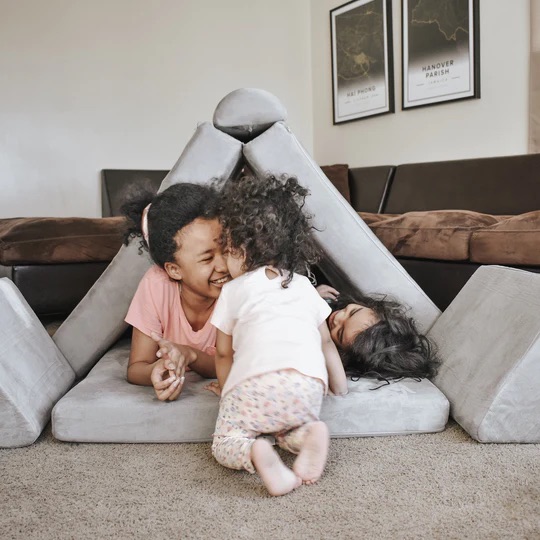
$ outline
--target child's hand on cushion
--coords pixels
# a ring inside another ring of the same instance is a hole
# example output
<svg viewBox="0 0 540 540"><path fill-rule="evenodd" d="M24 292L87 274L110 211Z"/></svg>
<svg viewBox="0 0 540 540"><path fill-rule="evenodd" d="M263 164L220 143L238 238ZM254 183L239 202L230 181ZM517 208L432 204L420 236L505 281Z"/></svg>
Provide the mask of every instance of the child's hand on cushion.
<svg viewBox="0 0 540 540"><path fill-rule="evenodd" d="M325 299L329 299L334 300L338 297L340 293L334 288L328 285L324 284L316 287L316 289L320 296Z"/></svg>
<svg viewBox="0 0 540 540"><path fill-rule="evenodd" d="M182 390L184 379L183 375L179 379L173 371L168 369L165 364L169 360L159 359L154 365L151 374L151 382L154 388L157 398L161 401L173 401L177 399Z"/></svg>
<svg viewBox="0 0 540 540"><path fill-rule="evenodd" d="M220 387L218 382L217 381L213 381L205 386L204 389L205 389L213 393L220 398L221 394L221 387Z"/></svg>
<svg viewBox="0 0 540 540"><path fill-rule="evenodd" d="M171 401L176 399L181 392L185 379L185 371L190 362L196 360L196 355L190 347L176 344L165 339L154 333L150 336L160 346L156 354L159 359L152 371L151 380L158 398L163 401L167 400Z"/></svg>

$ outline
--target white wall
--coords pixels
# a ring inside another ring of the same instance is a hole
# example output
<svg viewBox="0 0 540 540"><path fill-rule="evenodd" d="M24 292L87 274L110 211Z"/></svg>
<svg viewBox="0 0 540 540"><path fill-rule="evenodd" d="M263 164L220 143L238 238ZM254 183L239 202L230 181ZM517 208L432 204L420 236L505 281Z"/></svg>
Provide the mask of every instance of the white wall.
<svg viewBox="0 0 540 540"><path fill-rule="evenodd" d="M401 0L393 0L393 23L395 90L396 113L332 126L332 101L329 10L345 2L338 0L312 0L312 41L314 132L314 158L319 163L347 163L352 166L393 164L527 153L528 120L529 42L529 0L511 2L500 0L482 1L480 11L481 99L457 102L401 112Z"/></svg>
<svg viewBox="0 0 540 540"><path fill-rule="evenodd" d="M100 169L107 168L165 169L173 166L199 121L211 120L215 106L224 95L239 87L261 87L277 95L288 108L290 125L309 151L313 150L310 19L310 0L44 0L0 0L0 217L27 216L100 216Z"/></svg>

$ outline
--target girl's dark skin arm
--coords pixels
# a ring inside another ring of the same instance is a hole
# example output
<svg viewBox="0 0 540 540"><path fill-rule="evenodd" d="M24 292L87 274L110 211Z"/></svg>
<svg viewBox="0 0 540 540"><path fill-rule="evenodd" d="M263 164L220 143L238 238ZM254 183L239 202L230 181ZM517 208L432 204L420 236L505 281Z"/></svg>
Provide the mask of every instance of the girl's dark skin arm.
<svg viewBox="0 0 540 540"><path fill-rule="evenodd" d="M322 344L323 353L325 357L328 376L328 382L330 391L335 395L342 396L348 393L347 379L341 359L334 343L331 338L326 322L323 322L319 328Z"/></svg>
<svg viewBox="0 0 540 540"><path fill-rule="evenodd" d="M184 372L187 365L202 376L209 378L215 378L215 363L213 357L203 352L188 346L178 345L162 339L156 335L154 340L134 327L127 377L129 383L154 387L157 397L163 401L177 399L182 389Z"/></svg>

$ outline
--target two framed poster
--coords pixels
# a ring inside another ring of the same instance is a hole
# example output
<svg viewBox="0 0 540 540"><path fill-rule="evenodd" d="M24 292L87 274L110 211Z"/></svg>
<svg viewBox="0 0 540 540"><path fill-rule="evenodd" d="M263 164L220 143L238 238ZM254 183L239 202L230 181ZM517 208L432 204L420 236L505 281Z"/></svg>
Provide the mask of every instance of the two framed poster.
<svg viewBox="0 0 540 540"><path fill-rule="evenodd" d="M479 40L479 0L402 0L402 46L403 68L402 87L403 109L407 109L457 100L480 97ZM394 112L392 20L392 0L354 0L330 11L332 58L333 124L338 124L383 114Z"/></svg>

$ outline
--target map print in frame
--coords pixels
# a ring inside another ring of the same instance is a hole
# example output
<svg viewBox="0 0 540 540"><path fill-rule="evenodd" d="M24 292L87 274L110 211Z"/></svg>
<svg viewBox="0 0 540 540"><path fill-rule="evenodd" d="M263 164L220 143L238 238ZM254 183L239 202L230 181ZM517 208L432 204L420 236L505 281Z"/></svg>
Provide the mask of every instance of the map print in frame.
<svg viewBox="0 0 540 540"><path fill-rule="evenodd" d="M479 63L479 25L478 0L402 0L403 40L403 109L442 103L455 100L475 98L480 98Z"/></svg>
<svg viewBox="0 0 540 540"><path fill-rule="evenodd" d="M354 0L330 11L332 55L333 123L337 124L382 114L394 112L393 71L391 11L391 0Z"/></svg>

